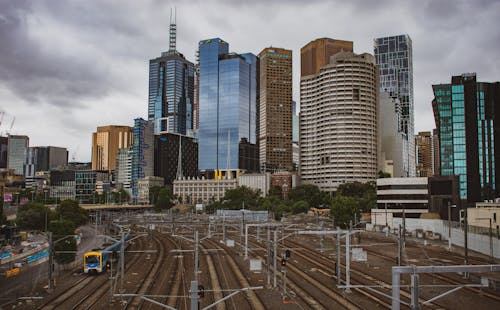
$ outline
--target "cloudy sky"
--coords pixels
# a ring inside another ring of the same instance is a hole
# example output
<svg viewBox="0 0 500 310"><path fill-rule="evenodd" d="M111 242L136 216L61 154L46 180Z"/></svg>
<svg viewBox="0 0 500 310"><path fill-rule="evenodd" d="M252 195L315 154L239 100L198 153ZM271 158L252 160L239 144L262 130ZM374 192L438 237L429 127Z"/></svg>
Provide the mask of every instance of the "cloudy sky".
<svg viewBox="0 0 500 310"><path fill-rule="evenodd" d="M170 8L175 6L177 10L177 49L193 62L199 39L219 37L229 43L231 51L259 53L264 47L272 46L292 49L294 60L294 100L299 100L300 48L312 40L323 37L353 41L355 53L373 52L373 38L408 33L412 39L414 58L415 131L434 129L434 123L431 105L433 84L450 82L451 75L477 71L479 81L491 82L500 80L500 63L497 58L500 48L500 1L474 0L425 0L415 1L393 0L352 0L348 1L296 0L206 0L164 1L158 0L124 1L87 0L47 1L0 0L0 111L6 112L0 127L2 133L9 129L15 116L11 133L29 135L31 146L50 145L67 147L78 161L91 161L91 133L99 126L114 124L131 126L135 117L147 117L148 68L149 60L168 49L168 33Z"/></svg>

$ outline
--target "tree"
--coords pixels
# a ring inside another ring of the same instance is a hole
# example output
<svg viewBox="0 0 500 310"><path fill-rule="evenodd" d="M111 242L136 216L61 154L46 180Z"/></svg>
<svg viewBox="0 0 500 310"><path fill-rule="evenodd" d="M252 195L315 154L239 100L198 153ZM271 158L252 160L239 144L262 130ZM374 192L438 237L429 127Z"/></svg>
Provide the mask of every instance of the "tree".
<svg viewBox="0 0 500 310"><path fill-rule="evenodd" d="M29 202L23 206L20 206L17 211L16 221L17 225L22 227L26 229L39 230L45 230L45 226L47 222L51 220L52 214L50 209L42 204L38 203Z"/></svg>
<svg viewBox="0 0 500 310"><path fill-rule="evenodd" d="M154 204L154 210L158 212L169 209L174 205L173 201L174 197L172 192L170 189L166 188L161 188L158 193L156 201Z"/></svg>
<svg viewBox="0 0 500 310"><path fill-rule="evenodd" d="M60 220L67 220L73 222L75 227L85 224L88 220L88 212L79 206L78 202L75 200L64 200L56 207L56 218Z"/></svg>
<svg viewBox="0 0 500 310"><path fill-rule="evenodd" d="M129 201L130 200L130 196L128 192L123 189L120 189L120 190L112 192L113 202L116 203L121 204Z"/></svg>
<svg viewBox="0 0 500 310"><path fill-rule="evenodd" d="M306 213L310 208L308 202L306 201L301 200L292 204L290 208L292 214Z"/></svg>
<svg viewBox="0 0 500 310"><path fill-rule="evenodd" d="M332 199L331 210L331 214L334 218L335 224L345 228L348 227L350 220L354 221L354 215L356 215L359 220L359 211L358 204L355 198L341 195L337 195Z"/></svg>
<svg viewBox="0 0 500 310"><path fill-rule="evenodd" d="M258 207L258 203L260 199L260 190L255 190L250 188L246 186L240 186L233 189L227 190L224 195L222 204L224 209L238 210L243 208L251 210L256 210Z"/></svg>
<svg viewBox="0 0 500 310"><path fill-rule="evenodd" d="M58 239L65 238L54 244L54 249L53 249L55 253L54 257L56 262L60 264L64 264L69 263L74 261L76 256L77 246L76 241L74 237L69 237L70 235L74 235L76 227L73 221L66 220L56 220L50 222L49 227L49 231L53 232L53 240L57 241Z"/></svg>
<svg viewBox="0 0 500 310"><path fill-rule="evenodd" d="M378 178L391 178L391 174L386 172L383 172L381 169L378 173Z"/></svg>
<svg viewBox="0 0 500 310"><path fill-rule="evenodd" d="M165 187L159 186L154 186L149 188L149 203L153 205L158 201L160 191Z"/></svg>
<svg viewBox="0 0 500 310"><path fill-rule="evenodd" d="M313 207L318 208L324 205L329 205L330 201L330 197L329 193L321 192L317 186L309 184L305 184L291 189L288 195L289 200L293 202L297 202L302 200L307 202L311 208Z"/></svg>
<svg viewBox="0 0 500 310"><path fill-rule="evenodd" d="M269 189L268 196L272 196L277 197L280 199L282 199L283 196L282 189L280 186L274 185L276 186L273 186Z"/></svg>

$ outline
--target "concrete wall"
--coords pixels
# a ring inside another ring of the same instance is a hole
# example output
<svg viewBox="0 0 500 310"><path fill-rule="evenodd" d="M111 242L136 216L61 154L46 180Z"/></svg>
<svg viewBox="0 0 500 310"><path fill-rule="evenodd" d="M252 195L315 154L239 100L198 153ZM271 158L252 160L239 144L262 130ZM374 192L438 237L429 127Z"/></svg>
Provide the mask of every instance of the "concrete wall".
<svg viewBox="0 0 500 310"><path fill-rule="evenodd" d="M434 219L406 219L406 231L415 234L416 229L420 229L424 231L431 231L435 234L438 233L443 240L448 240L449 236L448 222L446 221ZM474 233L469 231L468 236L468 248L486 255L490 255L490 238L488 234L482 234ZM452 224L451 233L451 241L452 245L464 247L464 230L458 227L456 229ZM500 239L497 238L495 231L493 231L492 241L493 249L493 256L500 259ZM393 218L394 227L399 227L400 223L402 225L402 218ZM456 222L453 222L456 226Z"/></svg>

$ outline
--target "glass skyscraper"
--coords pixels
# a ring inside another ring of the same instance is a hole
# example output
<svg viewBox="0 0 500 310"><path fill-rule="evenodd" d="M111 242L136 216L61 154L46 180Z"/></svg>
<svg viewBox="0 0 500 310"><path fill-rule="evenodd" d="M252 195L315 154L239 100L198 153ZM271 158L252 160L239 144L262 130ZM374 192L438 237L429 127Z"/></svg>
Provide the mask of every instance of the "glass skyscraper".
<svg viewBox="0 0 500 310"><path fill-rule="evenodd" d="M500 83L485 83L477 82L475 73L452 77L451 84L445 84L433 85L434 96L433 107L439 140L440 175L455 175L459 176L460 196L470 202L475 202L498 197L500 192L497 185L500 177L495 164L495 160L498 156L500 142L496 142L500 137L497 133L500 129L500 113L495 113L495 107L500 106Z"/></svg>
<svg viewBox="0 0 500 310"><path fill-rule="evenodd" d="M194 64L185 59L183 55L175 50L170 50L167 52L162 53L161 57L150 60L149 75L148 120L154 121L154 134L169 133L173 133L186 134L193 129L193 120L194 82Z"/></svg>
<svg viewBox="0 0 500 310"><path fill-rule="evenodd" d="M137 198L139 193L138 186L138 180L149 176L153 176L154 172L154 142L153 125L152 121L147 121L141 118L136 118L134 121L132 150L131 171L131 176L132 198L134 202L137 202Z"/></svg>
<svg viewBox="0 0 500 310"><path fill-rule="evenodd" d="M402 158L403 174L410 177L415 176L415 150L414 127L414 108L413 85L412 42L408 34L388 37L378 38L374 40L374 51L376 63L379 67L380 77L380 91L389 93L390 97L394 98L397 104L394 108L398 116L398 131L405 135ZM394 162L400 158L393 158Z"/></svg>
<svg viewBox="0 0 500 310"><path fill-rule="evenodd" d="M229 53L229 44L218 38L199 41L199 48L199 128L198 132L199 146L199 170L237 169L256 170L258 158L258 151L256 147L256 135L257 127L256 120L258 85L258 58L251 53L241 54Z"/></svg>

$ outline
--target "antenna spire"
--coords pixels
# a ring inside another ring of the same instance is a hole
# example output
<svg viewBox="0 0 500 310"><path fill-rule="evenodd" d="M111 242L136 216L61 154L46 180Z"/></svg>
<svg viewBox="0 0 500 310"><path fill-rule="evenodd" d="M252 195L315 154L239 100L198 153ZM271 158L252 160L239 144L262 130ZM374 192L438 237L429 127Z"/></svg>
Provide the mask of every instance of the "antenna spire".
<svg viewBox="0 0 500 310"><path fill-rule="evenodd" d="M177 176L177 180L181 180L183 178L182 165L182 135L179 135L179 144L178 159Z"/></svg>
<svg viewBox="0 0 500 310"><path fill-rule="evenodd" d="M177 30L176 25L176 7L172 12L172 7L170 10L170 30L169 35L170 33L169 40L169 51L175 51L176 49L176 34Z"/></svg>

